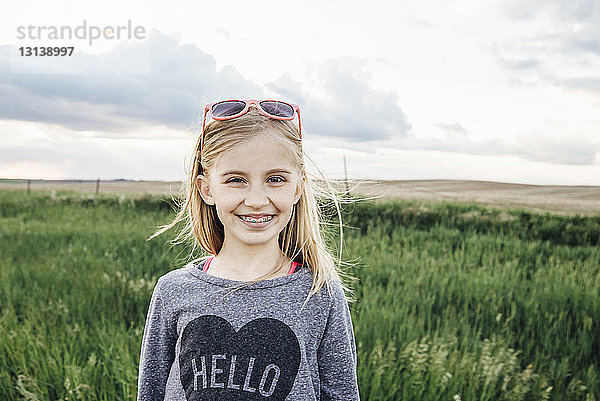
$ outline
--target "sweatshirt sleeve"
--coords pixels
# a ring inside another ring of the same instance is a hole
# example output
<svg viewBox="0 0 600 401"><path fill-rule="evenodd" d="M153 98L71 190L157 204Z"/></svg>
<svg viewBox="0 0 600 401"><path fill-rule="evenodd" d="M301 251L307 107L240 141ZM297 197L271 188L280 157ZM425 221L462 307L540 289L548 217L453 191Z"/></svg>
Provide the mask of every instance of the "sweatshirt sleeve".
<svg viewBox="0 0 600 401"><path fill-rule="evenodd" d="M177 339L176 324L172 323L161 297L160 290L160 278L155 287L151 298L146 320L142 341L139 365L138 388L137 401L155 401L164 399L166 385L171 366L175 357L175 346Z"/></svg>
<svg viewBox="0 0 600 401"><path fill-rule="evenodd" d="M339 283L335 282L331 285L332 301L327 322L318 351L318 363L321 389L320 396L321 401L337 400L350 401L359 400L359 394L357 380L357 359L354 335L350 312L342 287Z"/></svg>

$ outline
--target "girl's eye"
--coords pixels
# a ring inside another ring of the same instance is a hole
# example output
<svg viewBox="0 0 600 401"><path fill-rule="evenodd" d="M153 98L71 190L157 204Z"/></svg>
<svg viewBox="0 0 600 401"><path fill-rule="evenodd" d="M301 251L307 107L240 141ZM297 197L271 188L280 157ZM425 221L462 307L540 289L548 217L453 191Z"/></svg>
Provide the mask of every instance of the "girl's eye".
<svg viewBox="0 0 600 401"><path fill-rule="evenodd" d="M281 183L285 182L285 179L284 178L279 176L274 176L276 177L271 177L272 179L276 179L276 181L272 181L276 183Z"/></svg>
<svg viewBox="0 0 600 401"><path fill-rule="evenodd" d="M236 184L240 182L243 182L241 178L231 178L226 181L227 184L232 183Z"/></svg>

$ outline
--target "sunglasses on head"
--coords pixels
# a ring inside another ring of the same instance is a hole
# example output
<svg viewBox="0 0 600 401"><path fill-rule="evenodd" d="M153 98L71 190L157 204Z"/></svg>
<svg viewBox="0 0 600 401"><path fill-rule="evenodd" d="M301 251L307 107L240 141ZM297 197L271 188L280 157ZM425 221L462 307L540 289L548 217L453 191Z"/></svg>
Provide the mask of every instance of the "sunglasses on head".
<svg viewBox="0 0 600 401"><path fill-rule="evenodd" d="M262 114L271 118L279 120L293 120L295 112L298 114L298 121L300 138L302 138L300 111L298 105L281 101L269 100L263 100L247 99L245 100L228 100L212 103L206 105L204 111L201 139L201 150L203 145L205 123L208 113L215 120L223 121L236 118L241 116L248 112L250 106L254 106Z"/></svg>

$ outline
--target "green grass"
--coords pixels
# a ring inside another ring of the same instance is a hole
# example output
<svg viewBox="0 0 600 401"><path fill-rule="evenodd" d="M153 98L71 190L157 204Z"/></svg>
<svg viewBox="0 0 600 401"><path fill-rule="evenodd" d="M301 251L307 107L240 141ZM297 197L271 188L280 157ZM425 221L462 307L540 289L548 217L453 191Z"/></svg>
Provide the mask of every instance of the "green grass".
<svg viewBox="0 0 600 401"><path fill-rule="evenodd" d="M359 361L359 383L362 400L592 400L600 398L600 252L599 247L600 217L569 217L535 214L521 210L502 212L473 204L406 201L375 204L359 203L345 210L345 222L356 229L345 229L344 259L359 261L350 272L360 279L354 286L357 301L351 304ZM156 226L170 221L174 213L162 198L102 195L95 200L86 195L60 191L54 196L44 192L0 191L0 400L134 400L136 395L139 351L148 303L157 277L183 264L189 248L169 248L164 242L173 235L145 242ZM331 246L337 246L332 230Z"/></svg>

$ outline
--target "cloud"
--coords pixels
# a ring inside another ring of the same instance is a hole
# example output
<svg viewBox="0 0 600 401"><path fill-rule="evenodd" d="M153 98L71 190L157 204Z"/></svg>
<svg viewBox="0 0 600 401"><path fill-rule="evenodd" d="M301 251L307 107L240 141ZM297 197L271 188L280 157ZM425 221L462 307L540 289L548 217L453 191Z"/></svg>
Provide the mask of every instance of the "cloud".
<svg viewBox="0 0 600 401"><path fill-rule="evenodd" d="M531 134L527 135L522 135L519 139L518 146L519 150L518 154L528 160L549 162L557 164L582 165L592 165L595 161L597 152L600 152L600 142L587 138L570 137L570 138L534 135L536 134Z"/></svg>
<svg viewBox="0 0 600 401"><path fill-rule="evenodd" d="M372 79L367 58L353 57L336 58L312 65L307 79L300 83L287 73L262 87L246 78L230 65L217 71L215 59L192 44L182 44L178 36L151 31L146 41L121 44L108 53L98 55L82 54L71 60L73 72L57 73L41 64L39 73L12 73L8 61L10 52L16 52L15 46L0 46L0 119L40 122L47 127L66 127L71 135L84 134L93 137L143 139L174 139L178 131L189 128L197 122L200 107L206 102L229 97L258 97L269 94L297 103L301 106L304 133L313 137L325 136L337 141L336 146L373 154L374 144L409 149L420 149L483 155L518 155L529 160L578 165L593 164L600 145L586 138L574 139L531 135L520 139L517 143L510 143L501 138L476 139L481 132L472 132L459 122L439 122L435 126L445 135L444 139L416 137L395 92L371 87ZM34 150L20 146L1 149L5 160L15 161L42 157L49 164L68 155L54 151L41 156ZM523 72L536 71L544 65L544 58L534 53L529 57L508 59L506 67ZM600 90L600 77L578 77L555 81L577 88ZM123 72L130 61L137 63L138 72Z"/></svg>
<svg viewBox="0 0 600 401"><path fill-rule="evenodd" d="M449 140L461 140L465 138L469 135L468 131L461 125L458 123L454 123L450 124L446 123L438 123L437 126L445 132Z"/></svg>
<svg viewBox="0 0 600 401"><path fill-rule="evenodd" d="M600 153L600 141L583 135L571 135L566 137L546 132L532 131L518 136L515 142L499 138L476 139L481 136L472 135L459 123L439 123L435 125L446 135L442 138L430 137L419 137L412 135L387 143L383 142L347 144L344 145L356 151L370 151L372 156L376 156L374 149L387 145L387 148L419 151L424 150L487 156L516 156L529 161L565 165L594 165L596 161L596 155Z"/></svg>
<svg viewBox="0 0 600 401"><path fill-rule="evenodd" d="M194 142L192 138L159 139L151 140L144 138L127 139L114 137L99 138L85 133L72 131L67 128L46 124L20 123L13 135L3 136L0 146L0 176L5 177L49 178L64 179L108 179L140 177L147 179L167 180L181 177L185 167L184 158L188 156ZM2 123L0 128L10 128L18 123Z"/></svg>
<svg viewBox="0 0 600 401"><path fill-rule="evenodd" d="M563 0L535 0L527 2L512 0L503 3L502 10L509 21L515 34L491 44L491 50L500 65L513 73L512 82L522 84L543 83L572 89L589 91L596 94L600 94L597 83L600 78L600 4L594 0L581 0L577 1ZM589 86L582 86L582 83L593 83ZM527 72L534 75L523 75Z"/></svg>
<svg viewBox="0 0 600 401"><path fill-rule="evenodd" d="M594 165L597 152L600 152L600 144L596 142L579 138L550 138L539 135L521 136L515 145L498 138L493 138L481 141L470 141L465 139L431 140L422 141L413 145L416 149L424 149L494 156L499 155L512 155L519 156L526 160L568 165Z"/></svg>
<svg viewBox="0 0 600 401"><path fill-rule="evenodd" d="M0 89L4 95L0 97L0 118L58 124L74 130L104 132L121 132L125 137L132 131L144 126L160 125L177 129L188 128L196 124L202 104L224 98L260 97L269 90L284 98L302 105L302 112L307 116L305 129L316 134L328 135L356 140L381 139L405 135L410 128L407 118L398 104L398 97L392 92L374 89L369 86L371 77L367 67L367 60L359 58L334 59L315 66L314 75L320 96L313 95L311 88L295 80L288 74L265 86L258 85L242 76L233 66L227 66L217 72L215 59L191 44L181 44L178 35L165 35L153 29L145 41L120 44L108 53L97 55L81 53L69 60L69 73L61 73L57 65L17 65L24 73L14 73L8 64L10 54L17 54L15 46L0 46ZM133 73L129 62L137 63Z"/></svg>
<svg viewBox="0 0 600 401"><path fill-rule="evenodd" d="M230 33L224 28L222 27L220 27L216 29L216 32L221 36L227 40L229 40L231 37Z"/></svg>
<svg viewBox="0 0 600 401"><path fill-rule="evenodd" d="M512 155L522 153L518 147L503 140L498 138L494 138L479 140L469 139L467 135L463 135L449 134L445 139L433 138L408 138L400 142L398 148L407 149L413 149L434 150L448 152L476 154L477 155Z"/></svg>
<svg viewBox="0 0 600 401"><path fill-rule="evenodd" d="M75 130L120 131L124 132L141 126L157 124L179 129L188 127L197 121L201 105L209 98L218 94L223 96L260 93L262 89L242 76L231 66L216 71L215 59L193 45L179 43L179 38L152 31L144 42L125 43L104 54L96 55L79 53L71 59L70 72L62 73L43 69L25 73L12 73L9 64L10 54L17 54L16 46L0 46L0 89L4 95L0 97L0 118L59 124ZM140 65L141 73L132 73L128 64L140 59L148 61L148 65Z"/></svg>
<svg viewBox="0 0 600 401"><path fill-rule="evenodd" d="M510 0L503 3L503 10L510 18L528 20L535 19L541 16L548 16L565 21L593 21L600 13L600 8L595 0L579 0L575 1L569 0L531 0L527 2L523 2L518 0Z"/></svg>
<svg viewBox="0 0 600 401"><path fill-rule="evenodd" d="M573 89L578 89L586 91L590 91L600 93L600 76L596 77L587 77L568 79L560 81L559 82L567 85Z"/></svg>
<svg viewBox="0 0 600 401"><path fill-rule="evenodd" d="M375 140L406 136L411 127L406 115L400 107L398 97L394 92L374 89L369 86L371 76L367 67L367 60L362 58L344 57L327 61L314 67L312 75L314 90L286 75L266 85L268 89L283 96L298 100L304 104L305 114L311 116L306 125L307 130L315 134L342 137L352 140Z"/></svg>

